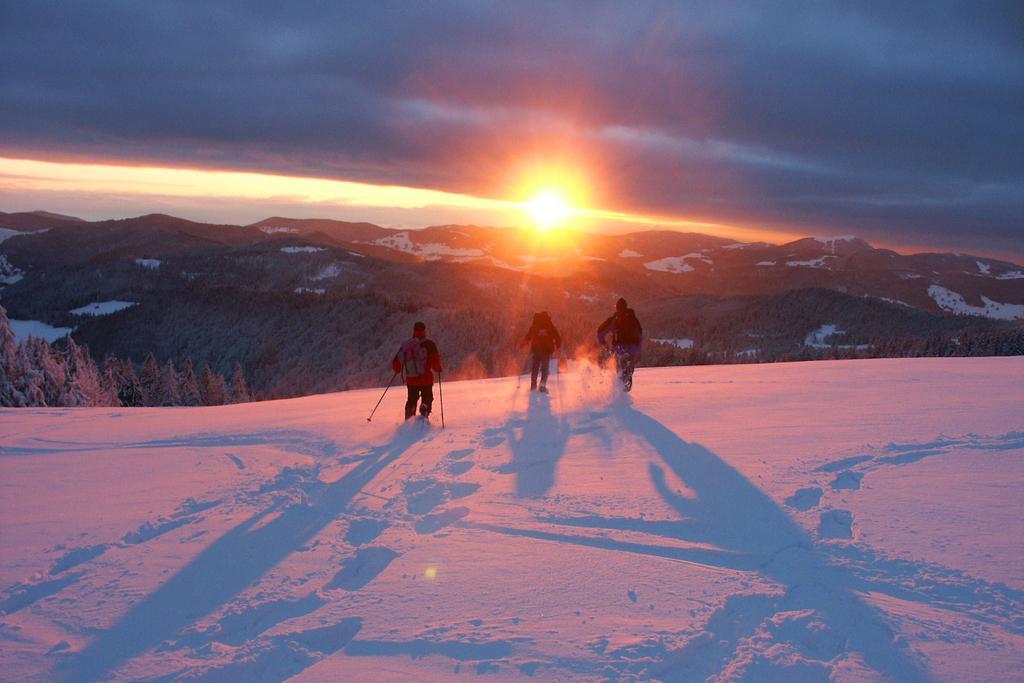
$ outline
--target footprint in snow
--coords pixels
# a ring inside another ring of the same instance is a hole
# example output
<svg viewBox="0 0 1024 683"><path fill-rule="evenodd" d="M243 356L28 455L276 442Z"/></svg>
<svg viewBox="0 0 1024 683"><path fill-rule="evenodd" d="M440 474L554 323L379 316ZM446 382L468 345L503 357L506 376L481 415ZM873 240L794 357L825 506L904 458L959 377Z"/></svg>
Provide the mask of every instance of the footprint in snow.
<svg viewBox="0 0 1024 683"><path fill-rule="evenodd" d="M369 547L358 550L355 555L345 561L342 568L325 587L328 589L341 588L352 591L360 590L382 573L393 560L400 554L386 547Z"/></svg>
<svg viewBox="0 0 1024 683"><path fill-rule="evenodd" d="M389 526L386 521L369 518L354 519L349 525L345 538L346 542L354 546L364 545L374 540Z"/></svg>
<svg viewBox="0 0 1024 683"><path fill-rule="evenodd" d="M822 538L852 539L853 535L852 528L853 516L850 511L837 509L828 510L822 511L820 516L819 533Z"/></svg>
<svg viewBox="0 0 1024 683"><path fill-rule="evenodd" d="M802 511L808 510L818 505L823 494L823 489L816 487L799 488L793 495L785 499L784 503L790 507Z"/></svg>
<svg viewBox="0 0 1024 683"><path fill-rule="evenodd" d="M855 472L849 470L846 470L839 473L830 485L833 490L859 490L864 474Z"/></svg>
<svg viewBox="0 0 1024 683"><path fill-rule="evenodd" d="M445 469L447 473L453 476L459 476L467 472L474 467L475 463L467 461L461 461L457 462L448 463Z"/></svg>
<svg viewBox="0 0 1024 683"><path fill-rule="evenodd" d="M417 533L422 535L434 533L444 528L468 515L470 511L467 507L460 507L450 509L434 514L428 515L415 523L415 529Z"/></svg>

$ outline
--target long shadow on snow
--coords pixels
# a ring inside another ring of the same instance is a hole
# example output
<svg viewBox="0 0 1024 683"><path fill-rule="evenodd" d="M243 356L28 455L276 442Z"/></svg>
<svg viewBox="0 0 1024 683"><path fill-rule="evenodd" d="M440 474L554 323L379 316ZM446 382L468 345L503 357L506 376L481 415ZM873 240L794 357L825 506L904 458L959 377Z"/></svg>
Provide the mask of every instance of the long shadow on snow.
<svg viewBox="0 0 1024 683"><path fill-rule="evenodd" d="M846 639L850 649L860 653L868 666L890 678L902 681L928 680L928 676L906 650L896 645L894 633L886 624L880 612L864 601L854 590L864 586L847 571L829 563L829 559L779 505L723 460L702 446L686 442L656 420L627 405L616 409L617 416L629 431L650 444L666 464L695 494L694 498L683 497L668 489L660 466L650 466L657 491L688 521L687 539L710 543L721 549L758 560L758 572L785 587L784 610L812 609L820 613L830 627ZM717 663L685 647L668 654L658 675L670 679L695 677L694 665L712 667ZM695 643L696 649L706 648L705 643Z"/></svg>
<svg viewBox="0 0 1024 683"><path fill-rule="evenodd" d="M132 609L77 656L68 659L61 667L61 680L68 682L103 680L122 663L175 636L183 627L220 608L292 553L296 552L343 512L352 499L384 469L418 441L423 434L403 430L389 443L374 449L372 454L339 480L329 485L315 484L308 489L309 505L294 505L282 511L275 505L256 514L224 534L165 584ZM261 525L264 519L276 512L280 515Z"/></svg>
<svg viewBox="0 0 1024 683"><path fill-rule="evenodd" d="M525 422L522 426L522 434L516 439L515 428L521 420L512 420L506 426L512 457L511 463L501 471L516 473L516 495L521 498L539 498L544 496L553 485L558 462L564 454L570 433L566 420L553 414L549 397L536 393L531 393Z"/></svg>

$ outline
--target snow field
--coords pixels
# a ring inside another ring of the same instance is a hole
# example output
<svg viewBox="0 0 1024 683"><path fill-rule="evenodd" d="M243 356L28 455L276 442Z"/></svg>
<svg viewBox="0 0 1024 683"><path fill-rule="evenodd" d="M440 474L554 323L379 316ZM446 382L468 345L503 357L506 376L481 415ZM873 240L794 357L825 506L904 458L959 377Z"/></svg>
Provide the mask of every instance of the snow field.
<svg viewBox="0 0 1024 683"><path fill-rule="evenodd" d="M0 411L0 666L12 680L228 679L233 680L440 680L487 675L503 680L705 680L1014 680L1024 664L1020 487L1024 484L1021 358L856 361L637 370L633 395L622 397L608 373L581 362L549 379L550 396L531 393L524 377L444 384L446 430L419 425L399 422L403 393L391 389L372 423L364 421L380 390L200 409L29 409Z"/></svg>

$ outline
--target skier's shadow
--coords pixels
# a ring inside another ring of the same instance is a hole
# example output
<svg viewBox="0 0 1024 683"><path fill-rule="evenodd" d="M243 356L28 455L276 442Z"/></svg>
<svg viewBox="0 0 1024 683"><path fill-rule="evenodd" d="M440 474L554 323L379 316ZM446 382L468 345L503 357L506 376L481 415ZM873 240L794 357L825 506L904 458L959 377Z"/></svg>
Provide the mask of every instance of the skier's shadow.
<svg viewBox="0 0 1024 683"><path fill-rule="evenodd" d="M60 680L67 682L106 680L117 667L128 660L166 641L176 639L181 629L224 606L286 558L306 545L323 529L342 514L354 497L386 467L421 439L424 433L401 429L392 441L371 451L370 455L339 480L328 485L315 481L299 484L308 494L308 504L274 505L255 514L220 537L168 581L131 609L110 628L99 633L94 641L80 653L65 660L59 668Z"/></svg>
<svg viewBox="0 0 1024 683"><path fill-rule="evenodd" d="M557 464L564 454L570 433L568 423L552 412L550 396L531 392L525 421L518 419L511 420L505 426L513 459L502 471L516 473L516 495L521 498L541 498L554 486ZM520 425L522 433L515 433Z"/></svg>
<svg viewBox="0 0 1024 683"><path fill-rule="evenodd" d="M847 571L830 563L827 554L815 546L813 541L778 504L727 463L703 446L684 441L661 423L627 404L614 411L626 429L647 443L659 454L665 465L696 494L691 499L671 491L661 465L650 465L652 481L663 498L684 518L683 524L674 527L676 537L713 545L722 550L748 557L762 575L784 586L786 610L813 609L863 657L866 664L887 677L902 681L927 680L927 675L905 649L895 646L895 637L878 610L867 603L856 591L864 586ZM668 655L658 676L671 680L678 676L695 677L693 665L710 665L706 645L703 641L693 648L704 652L690 652L686 646ZM769 618L777 607L760 605L753 608L766 611L762 617Z"/></svg>

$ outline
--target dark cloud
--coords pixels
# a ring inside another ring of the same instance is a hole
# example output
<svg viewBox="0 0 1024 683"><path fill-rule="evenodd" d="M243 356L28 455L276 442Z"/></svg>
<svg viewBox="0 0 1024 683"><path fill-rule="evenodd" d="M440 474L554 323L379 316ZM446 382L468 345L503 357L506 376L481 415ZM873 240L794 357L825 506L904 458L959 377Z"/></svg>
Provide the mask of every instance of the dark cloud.
<svg viewBox="0 0 1024 683"><path fill-rule="evenodd" d="M1024 11L1020 2L736 3L543 3L127 2L5 2L0 5L0 152L196 164L405 184L494 195L507 191L508 168L525 157L581 158L597 180L596 205L766 226L859 232L876 240L1022 251L1024 224Z"/></svg>

